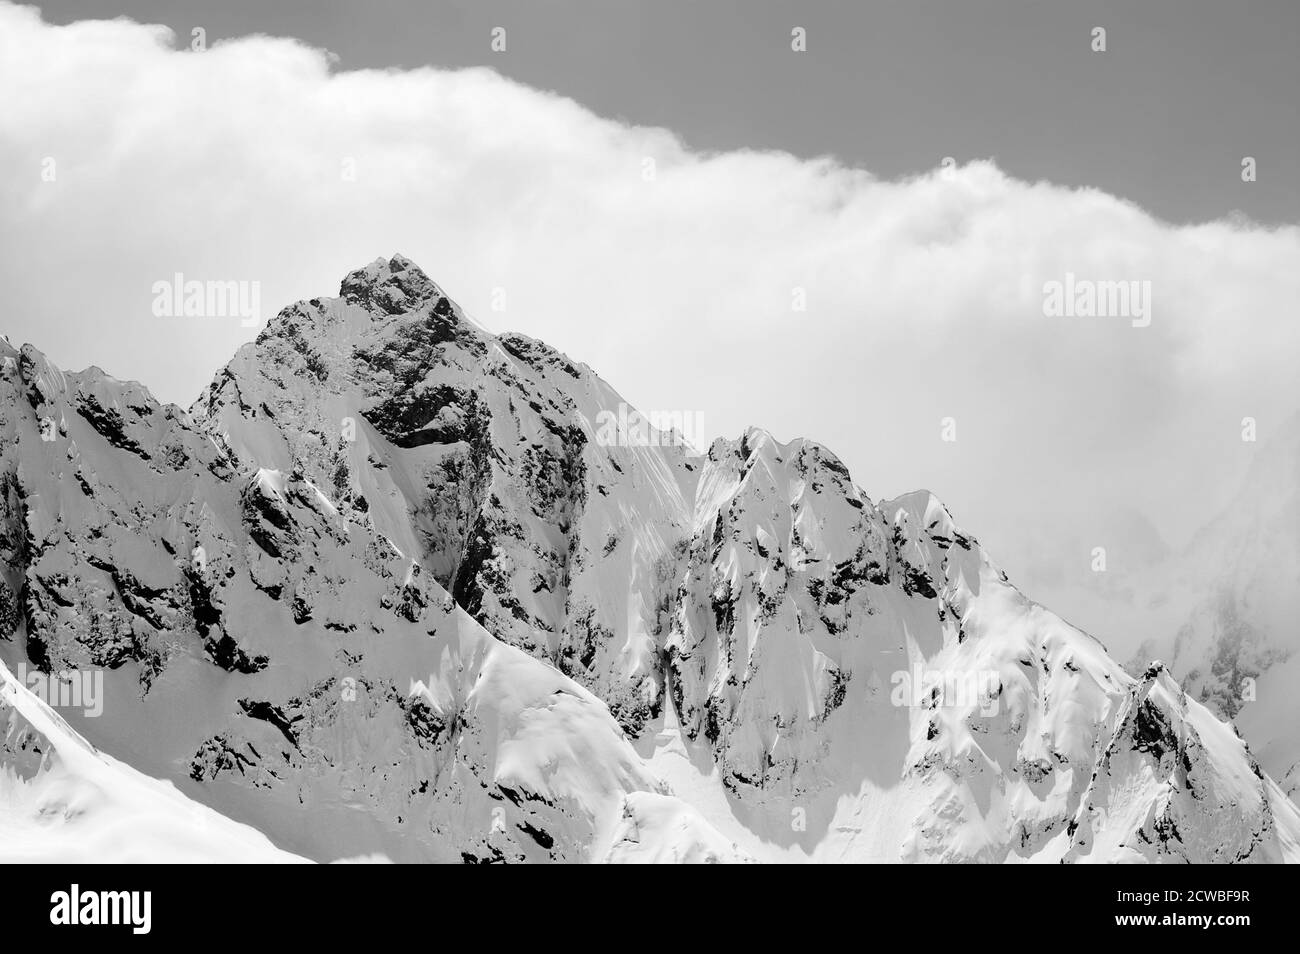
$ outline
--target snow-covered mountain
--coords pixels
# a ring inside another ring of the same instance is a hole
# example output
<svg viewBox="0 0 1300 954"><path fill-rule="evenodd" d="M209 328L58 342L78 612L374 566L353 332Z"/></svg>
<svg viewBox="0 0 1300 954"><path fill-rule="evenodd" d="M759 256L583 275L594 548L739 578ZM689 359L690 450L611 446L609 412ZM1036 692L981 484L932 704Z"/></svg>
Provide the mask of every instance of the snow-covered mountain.
<svg viewBox="0 0 1300 954"><path fill-rule="evenodd" d="M92 370L65 375L30 346L0 354L3 589L1 658L50 670L105 668L103 715L64 714L94 745L309 859L381 854L395 860L1300 861L1300 815L1238 737L1158 666L1131 677L1091 638L1026 598L929 492L873 503L828 450L805 440L783 444L758 428L699 453L663 433L609 425L630 419L625 401L589 369L537 341L481 329L411 262L398 256L348 274L337 296L287 307L219 373L189 413L157 404L143 388Z"/></svg>
<svg viewBox="0 0 1300 954"><path fill-rule="evenodd" d="M373 516L300 468L245 468L177 409L160 407L138 386L113 380L96 369L66 376L31 348L3 354L6 616L17 623L3 656L53 671L107 668L100 717L67 716L92 743L233 817L267 831L276 843L320 861L379 852L395 860L575 859L591 857L613 833L628 793L661 791L602 702L549 665L493 638L466 614L425 568L377 529Z"/></svg>

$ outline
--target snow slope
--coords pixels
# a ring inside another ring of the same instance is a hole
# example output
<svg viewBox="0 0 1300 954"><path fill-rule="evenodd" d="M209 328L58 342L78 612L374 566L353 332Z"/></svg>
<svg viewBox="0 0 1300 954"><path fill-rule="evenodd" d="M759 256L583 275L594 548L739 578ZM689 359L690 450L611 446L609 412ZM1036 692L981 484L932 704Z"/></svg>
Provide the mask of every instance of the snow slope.
<svg viewBox="0 0 1300 954"><path fill-rule="evenodd" d="M141 861L175 863L306 863L305 859L277 849L261 832L230 820L182 795L173 785L146 776L94 748L71 729L55 712L17 681L5 665L0 663L0 786L0 863L129 863Z"/></svg>

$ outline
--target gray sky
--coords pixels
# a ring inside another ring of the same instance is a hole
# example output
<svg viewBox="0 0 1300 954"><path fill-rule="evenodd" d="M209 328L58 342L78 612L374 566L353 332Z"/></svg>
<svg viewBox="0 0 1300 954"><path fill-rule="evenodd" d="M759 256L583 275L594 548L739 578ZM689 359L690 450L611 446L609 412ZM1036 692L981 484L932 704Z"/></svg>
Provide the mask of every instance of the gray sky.
<svg viewBox="0 0 1300 954"><path fill-rule="evenodd" d="M1181 542L1230 499L1253 455L1300 407L1294 371L1300 352L1300 198L1297 187L1300 3L1198 4L949 3L463 4L154 3L121 1L94 10L137 20L54 28L85 15L85 4L47 4L43 17L0 1L0 272L8 306L2 330L73 370L93 363L185 406L253 330L232 317L162 317L154 311L154 284L174 279L259 283L262 318L297 299L335 294L341 275L383 254L406 253L489 328L530 333L588 363L642 410L700 413L710 437L762 424L783 440L805 435L831 447L875 499L929 486L1028 590L1068 616L1050 581L1087 571L1093 546L1107 546L1113 573ZM1151 283L1151 322L1048 315L1043 287L1067 278ZM1245 416L1258 419L1259 445L1240 440ZM790 50L791 27L806 27L808 52ZM1256 158L1258 181L1242 182L1242 157ZM1090 50L1093 26L1106 28L1106 53ZM506 52L490 51L493 26L506 28ZM192 28L206 29L206 51L190 51Z"/></svg>
<svg viewBox="0 0 1300 954"><path fill-rule="evenodd" d="M933 167L942 158L995 158L1003 171L1022 179L1093 186L1133 200L1157 216L1178 223L1213 219L1237 210L1269 223L1300 221L1300 130L1295 101L1300 85L1300 5L1291 0L1156 0L1078 3L1067 0L895 0L886 3L843 0L659 0L546 0L365 0L221 0L61 0L39 4L51 23L120 15L169 26L182 38L201 25L211 41L259 32L294 37L337 54L341 69L488 66L530 85L572 97L599 115L670 128L696 149L775 148L805 157L829 154L888 179ZM1256 183L1245 187L1237 173L1243 155L1256 156L1262 172ZM809 31L806 56L788 56L793 25ZM1107 28L1107 52L1094 56L1088 42L1093 26ZM504 54L489 49L489 31L504 26L509 40Z"/></svg>

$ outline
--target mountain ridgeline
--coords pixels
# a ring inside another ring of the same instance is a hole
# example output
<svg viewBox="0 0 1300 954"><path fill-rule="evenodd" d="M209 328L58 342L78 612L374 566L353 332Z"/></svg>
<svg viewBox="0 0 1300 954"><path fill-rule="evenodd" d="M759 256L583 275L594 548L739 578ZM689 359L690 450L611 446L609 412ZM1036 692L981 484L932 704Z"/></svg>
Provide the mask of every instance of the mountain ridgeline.
<svg viewBox="0 0 1300 954"><path fill-rule="evenodd" d="M376 854L398 861L1300 861L1300 815L1230 727L1189 696L1159 663L1131 676L1092 638L1026 598L930 492L873 502L830 451L807 440L782 443L758 428L700 451L670 439L610 441L601 423L627 406L591 369L524 335L487 333L411 262L397 255L348 274L337 296L288 306L223 368L188 413L95 369L65 374L34 348L0 345L0 661L43 670L104 669L104 715L66 720L97 748L268 837L278 849L317 860ZM31 787L57 768L57 752L34 767L10 734L0 754Z"/></svg>

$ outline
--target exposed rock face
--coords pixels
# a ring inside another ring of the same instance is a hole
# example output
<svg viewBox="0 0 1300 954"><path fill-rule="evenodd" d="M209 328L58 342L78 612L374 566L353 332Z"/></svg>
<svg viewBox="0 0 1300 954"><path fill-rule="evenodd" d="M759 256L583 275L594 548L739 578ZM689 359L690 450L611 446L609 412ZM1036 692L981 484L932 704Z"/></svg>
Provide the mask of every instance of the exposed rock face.
<svg viewBox="0 0 1300 954"><path fill-rule="evenodd" d="M1162 666L1154 666L1132 687L1116 718L1112 735L1103 749L1070 831L1069 861L1168 860L1185 863L1279 862L1289 859L1290 821L1296 811L1229 728L1189 698ZM1231 816L1235 824L1223 830L1215 820ZM1286 816L1279 830L1272 813L1276 808Z"/></svg>
<svg viewBox="0 0 1300 954"><path fill-rule="evenodd" d="M243 348L192 410L197 422L248 467L299 468L342 511L368 524L426 572L491 634L553 664L606 699L627 729L637 729L656 707L660 684L658 658L676 547L687 537L696 466L681 447L600 447L595 439L598 414L620 400L596 375L542 344L515 334L496 338L477 326L410 262L399 257L354 272L344 280L342 298L299 304L283 311L254 343Z"/></svg>
<svg viewBox="0 0 1300 954"><path fill-rule="evenodd" d="M289 306L217 376L188 415L96 370L65 376L32 349L3 354L0 474L1 620L8 620L0 654L50 667L95 666L111 670L105 717L80 729L100 747L136 754L140 766L314 859L381 851L398 860L745 860L775 849L787 857L899 860L1276 860L1296 857L1300 819L1237 739L1163 674L1128 677L1094 640L1024 598L928 491L874 504L830 452L806 440L782 444L757 428L701 453L668 440L607 442L603 420L623 402L586 367L523 335L493 336L478 326L414 265L399 256L350 273L338 296ZM670 795L665 737L718 791L707 812Z"/></svg>

